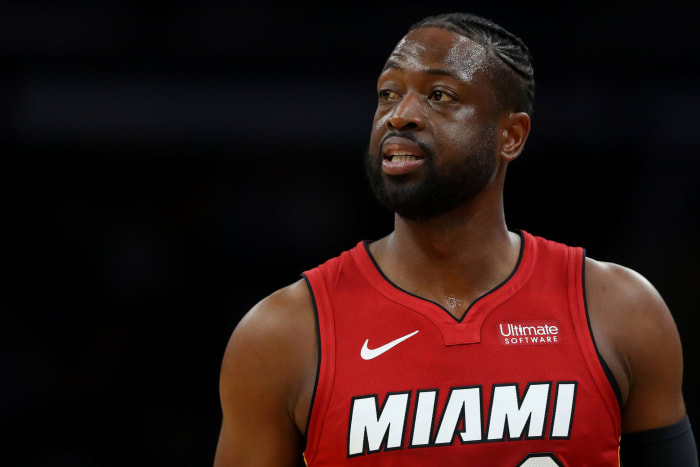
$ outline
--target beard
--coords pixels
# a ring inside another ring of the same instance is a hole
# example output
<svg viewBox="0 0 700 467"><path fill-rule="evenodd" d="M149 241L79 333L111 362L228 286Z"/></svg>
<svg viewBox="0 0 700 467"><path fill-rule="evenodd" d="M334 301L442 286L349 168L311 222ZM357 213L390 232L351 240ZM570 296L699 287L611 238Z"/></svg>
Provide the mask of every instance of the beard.
<svg viewBox="0 0 700 467"><path fill-rule="evenodd" d="M412 140L421 148L425 156L420 176L414 173L402 175L388 175L383 172L382 167L383 155L367 153L365 160L365 167L371 189L381 205L407 219L417 221L429 220L451 211L472 199L486 187L492 178L496 169L495 151L496 147L496 130L495 125L483 129L477 137L480 142L471 152L445 166L437 168L433 150L422 143L411 133L392 133Z"/></svg>

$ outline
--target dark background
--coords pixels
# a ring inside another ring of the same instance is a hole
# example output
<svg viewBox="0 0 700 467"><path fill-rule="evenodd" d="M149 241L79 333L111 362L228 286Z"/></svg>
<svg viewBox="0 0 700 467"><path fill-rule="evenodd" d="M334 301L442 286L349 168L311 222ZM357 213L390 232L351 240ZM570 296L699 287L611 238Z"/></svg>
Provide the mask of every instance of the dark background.
<svg viewBox="0 0 700 467"><path fill-rule="evenodd" d="M534 55L537 86L533 131L524 154L510 167L506 191L508 225L569 244L586 246L590 256L632 267L653 281L671 308L684 341L686 401L691 418L700 424L695 330L698 248L698 114L700 90L693 66L698 58L697 20L700 8L661 2L655 7L536 6L494 2L401 4L333 9L256 3L247 7L204 1L149 5L118 2L62 3L44 1L5 3L0 7L0 187L3 237L0 260L6 276L0 287L1 368L0 417L12 434L3 440L3 464L29 466L211 465L219 429L218 370L227 339L243 313L269 293L296 280L300 273L364 239L376 239L391 231L392 215L377 206L367 188L361 166L375 105L375 80L387 55L411 23L429 14L464 9L492 18L524 39Z"/></svg>

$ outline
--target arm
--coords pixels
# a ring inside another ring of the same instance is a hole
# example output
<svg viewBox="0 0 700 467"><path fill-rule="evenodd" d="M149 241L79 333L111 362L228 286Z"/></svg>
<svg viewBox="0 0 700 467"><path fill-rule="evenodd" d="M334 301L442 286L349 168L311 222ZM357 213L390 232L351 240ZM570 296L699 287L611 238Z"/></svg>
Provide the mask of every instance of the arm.
<svg viewBox="0 0 700 467"><path fill-rule="evenodd" d="M315 321L311 298L305 283L299 281L266 298L249 311L234 330L224 355L220 378L220 393L223 416L222 425L214 463L215 467L243 466L297 466L303 447L303 438L309 411L317 364Z"/></svg>
<svg viewBox="0 0 700 467"><path fill-rule="evenodd" d="M586 259L587 296L592 327L599 350L619 385L622 397L622 457L631 465L647 465L629 461L630 457L624 451L638 450L650 443L636 444L625 440L646 439L645 434L653 434L658 439L659 430L667 427L677 435L688 425L684 421L686 413L682 392L682 376L683 368L681 343L675 323L665 303L654 287L645 278L631 270L617 265ZM689 452L694 453L694 441L688 428L685 443L691 442L692 448ZM696 464L664 462L664 465L698 465L695 457ZM671 432L661 430L662 438ZM679 451L677 444L671 451ZM678 436L668 438L678 440Z"/></svg>

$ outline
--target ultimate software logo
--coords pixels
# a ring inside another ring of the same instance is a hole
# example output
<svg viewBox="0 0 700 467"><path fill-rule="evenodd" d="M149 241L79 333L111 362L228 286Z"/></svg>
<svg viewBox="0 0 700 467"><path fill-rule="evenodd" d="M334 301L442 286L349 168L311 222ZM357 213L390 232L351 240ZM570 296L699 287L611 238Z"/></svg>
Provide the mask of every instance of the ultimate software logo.
<svg viewBox="0 0 700 467"><path fill-rule="evenodd" d="M546 321L529 321L499 322L500 343L503 345L509 346L514 345L539 345L556 344L560 342L561 338L559 324L555 321L550 320Z"/></svg>

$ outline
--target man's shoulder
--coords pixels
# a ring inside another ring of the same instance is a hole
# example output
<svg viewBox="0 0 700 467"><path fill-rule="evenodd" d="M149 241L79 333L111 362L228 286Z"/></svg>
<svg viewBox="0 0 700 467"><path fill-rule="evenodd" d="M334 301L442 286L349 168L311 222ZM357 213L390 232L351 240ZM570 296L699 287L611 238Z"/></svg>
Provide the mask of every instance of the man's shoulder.
<svg viewBox="0 0 700 467"><path fill-rule="evenodd" d="M310 318L313 325L313 306L310 292L304 279L300 279L295 282L279 289L265 297L252 307L243 317L234 330L234 337L243 334L257 340L266 340L271 339L284 341L284 337L290 333L296 331Z"/></svg>
<svg viewBox="0 0 700 467"><path fill-rule="evenodd" d="M683 361L681 343L677 327L669 309L658 291L645 277L629 268L588 258L586 262L586 291L589 313L598 342L612 351L606 355L612 364L611 368L621 386L624 401L623 412L623 432L638 431L669 425L679 420L685 412L681 390Z"/></svg>
<svg viewBox="0 0 700 467"><path fill-rule="evenodd" d="M240 321L234 333L253 333L262 337L275 337L275 333L286 333L301 326L313 325L315 321L313 300L308 281L308 275L311 271L320 270L326 273L330 270L339 268L345 259L358 250L365 248L367 241L360 241L350 248L347 248L304 272L302 279L276 290L262 299L249 310Z"/></svg>
<svg viewBox="0 0 700 467"><path fill-rule="evenodd" d="M622 312L638 313L649 307L656 308L664 308L665 304L659 293L649 280L638 272L628 267L615 263L594 259L585 254L585 247L578 246L584 250L585 287L588 295L594 294L594 298L602 298L604 302L618 310L618 315ZM536 241L562 249L576 247L577 245L536 235L531 235Z"/></svg>
<svg viewBox="0 0 700 467"><path fill-rule="evenodd" d="M656 364L661 366L675 360L680 360L680 338L673 318L669 309L657 289L641 274L629 268L616 264L587 258L585 278L587 303L591 319L610 341L625 363L628 372L639 373L641 368Z"/></svg>
<svg viewBox="0 0 700 467"><path fill-rule="evenodd" d="M281 394L296 393L308 378L309 373L315 371L314 363L316 359L316 337L314 312L310 294L304 280L299 280L274 292L261 300L246 313L233 331L225 352L221 372L221 379L223 387L235 387L242 378L250 384L256 384L277 390Z"/></svg>
<svg viewBox="0 0 700 467"><path fill-rule="evenodd" d="M260 441L260 437L271 436L279 443L284 444L269 452L263 450L261 455L263 459L280 458L272 462L262 461L265 465L281 465L279 459L287 458L295 453L306 425L314 384L318 359L313 307L308 289L303 279L275 291L261 300L249 310L233 331L225 351L220 373L220 395L224 418L221 438L226 441L220 445L221 456L236 460L251 453L242 452ZM241 463L233 460L232 465ZM257 450L264 449L262 445ZM276 451L281 446L282 451Z"/></svg>
<svg viewBox="0 0 700 467"><path fill-rule="evenodd" d="M615 310L615 314L621 319L661 318L668 313L668 309L658 290L640 273L630 268L614 263L597 260L587 257L585 261L585 283L589 301L593 300L605 305L605 309Z"/></svg>
<svg viewBox="0 0 700 467"><path fill-rule="evenodd" d="M618 382L625 407L623 414L623 428L627 431L644 426L647 422L636 423L636 416L629 413L638 411L636 400L639 396L633 397L634 384L643 385L653 393L653 386L666 384L670 387L680 383L682 370L682 354L679 334L670 311L657 289L641 274L627 267L586 257L585 268L585 291L590 319L598 347Z"/></svg>

